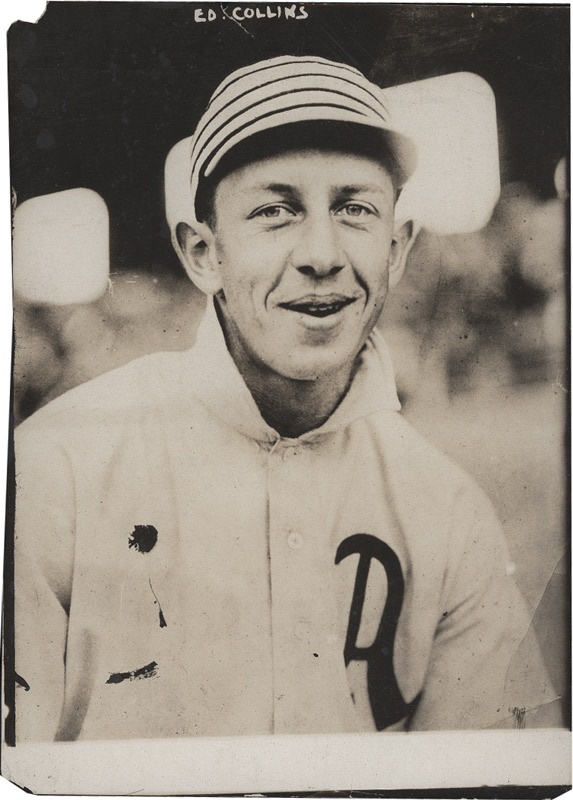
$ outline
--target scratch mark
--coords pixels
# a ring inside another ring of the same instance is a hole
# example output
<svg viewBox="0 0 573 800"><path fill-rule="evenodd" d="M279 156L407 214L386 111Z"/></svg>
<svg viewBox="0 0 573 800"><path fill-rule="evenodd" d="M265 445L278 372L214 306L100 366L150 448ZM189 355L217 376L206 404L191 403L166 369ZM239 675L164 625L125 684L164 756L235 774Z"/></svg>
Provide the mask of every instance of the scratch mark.
<svg viewBox="0 0 573 800"><path fill-rule="evenodd" d="M504 715L492 728L500 729L505 728L509 720L512 719L516 722L516 714L522 718L523 723L522 727L526 729L528 717L530 717L540 710L545 708L561 700L562 698L556 695L554 699L545 701L533 706L526 708L509 707L508 710L511 713L508 715ZM535 724L533 727L537 727Z"/></svg>
<svg viewBox="0 0 573 800"><path fill-rule="evenodd" d="M161 605L153 589L150 578L149 581L150 588L157 604L159 608L159 620L160 628L167 627L167 624L164 615L162 611Z"/></svg>
<svg viewBox="0 0 573 800"><path fill-rule="evenodd" d="M221 6L221 10L226 18L234 22L249 36L254 39L256 37L242 25L239 20L228 14L224 6Z"/></svg>
<svg viewBox="0 0 573 800"><path fill-rule="evenodd" d="M14 673L15 681L18 685L25 689L25 691L29 691L31 687L25 679L21 677L18 673Z"/></svg>
<svg viewBox="0 0 573 800"><path fill-rule="evenodd" d="M153 661L147 665L136 670L127 672L111 673L105 684L117 684L127 680L131 681L148 678L157 677L157 662Z"/></svg>
<svg viewBox="0 0 573 800"><path fill-rule="evenodd" d="M128 541L129 548L133 548L138 552L144 554L149 552L156 546L158 535L158 531L153 525L135 525L134 529L129 536Z"/></svg>
<svg viewBox="0 0 573 800"><path fill-rule="evenodd" d="M511 707L509 710L512 714L514 718L514 727L517 729L525 729L526 725L526 708Z"/></svg>
<svg viewBox="0 0 573 800"><path fill-rule="evenodd" d="M563 384L564 374L562 370L559 370L558 374L552 384L556 389L561 389L564 393L568 393L568 388Z"/></svg>
<svg viewBox="0 0 573 800"><path fill-rule="evenodd" d="M528 638L530 632L535 630L533 623L541 603L553 578L561 564L565 556L562 556L553 568L549 577L546 582L541 598L535 606L535 610L529 621L527 629L514 653L506 671L504 683L504 697L506 693L509 679L516 660L519 656L520 650ZM538 708L542 705L546 705L543 703L533 708Z"/></svg>

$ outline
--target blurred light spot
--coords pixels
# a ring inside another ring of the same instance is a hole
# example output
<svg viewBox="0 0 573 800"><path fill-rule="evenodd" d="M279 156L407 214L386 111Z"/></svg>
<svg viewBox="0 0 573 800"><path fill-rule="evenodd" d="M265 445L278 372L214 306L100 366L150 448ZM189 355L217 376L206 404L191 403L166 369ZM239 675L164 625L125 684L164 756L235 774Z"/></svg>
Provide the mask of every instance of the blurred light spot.
<svg viewBox="0 0 573 800"><path fill-rule="evenodd" d="M36 107L38 102L37 96L30 86L24 84L16 94L16 96L26 108L32 109Z"/></svg>

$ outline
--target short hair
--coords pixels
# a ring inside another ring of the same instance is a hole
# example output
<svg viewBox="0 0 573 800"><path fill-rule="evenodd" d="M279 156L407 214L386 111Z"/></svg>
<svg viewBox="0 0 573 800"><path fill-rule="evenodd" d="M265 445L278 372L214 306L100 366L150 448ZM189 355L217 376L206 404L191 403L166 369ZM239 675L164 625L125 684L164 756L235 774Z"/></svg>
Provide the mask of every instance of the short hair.
<svg viewBox="0 0 573 800"><path fill-rule="evenodd" d="M216 189L221 181L233 172L251 163L284 153L301 150L316 150L364 156L379 162L388 172L392 179L396 201L399 194L399 182L400 168L386 140L384 131L372 127L346 122L327 120L315 120L293 123L259 132L240 142L223 157L208 177L200 176L195 204L197 221L205 222L212 228L216 226L215 203Z"/></svg>

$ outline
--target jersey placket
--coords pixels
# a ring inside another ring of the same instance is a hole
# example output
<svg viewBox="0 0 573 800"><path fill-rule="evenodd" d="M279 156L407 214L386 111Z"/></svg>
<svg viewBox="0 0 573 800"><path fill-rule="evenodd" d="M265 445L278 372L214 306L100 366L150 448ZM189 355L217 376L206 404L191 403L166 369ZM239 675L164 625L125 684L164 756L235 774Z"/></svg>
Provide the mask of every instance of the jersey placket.
<svg viewBox="0 0 573 800"><path fill-rule="evenodd" d="M321 507L322 494L314 484L316 477L315 463L317 445L304 442L278 440L269 453L268 478L269 504L269 539L271 584L274 703L274 732L279 733L300 732L315 733L348 730L349 702L349 693L336 617L336 606L328 545L329 536L324 526L328 518L327 509Z"/></svg>

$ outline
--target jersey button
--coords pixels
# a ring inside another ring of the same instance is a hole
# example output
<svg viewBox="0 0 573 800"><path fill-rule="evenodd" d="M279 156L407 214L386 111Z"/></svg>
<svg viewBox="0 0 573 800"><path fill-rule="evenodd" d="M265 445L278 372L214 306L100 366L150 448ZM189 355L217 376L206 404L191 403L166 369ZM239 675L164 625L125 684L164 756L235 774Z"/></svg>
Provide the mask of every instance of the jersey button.
<svg viewBox="0 0 573 800"><path fill-rule="evenodd" d="M292 550L298 550L302 548L304 541L303 535L298 532L292 531L287 535L287 543L288 547Z"/></svg>

